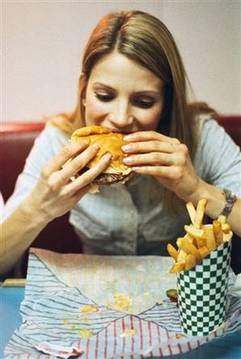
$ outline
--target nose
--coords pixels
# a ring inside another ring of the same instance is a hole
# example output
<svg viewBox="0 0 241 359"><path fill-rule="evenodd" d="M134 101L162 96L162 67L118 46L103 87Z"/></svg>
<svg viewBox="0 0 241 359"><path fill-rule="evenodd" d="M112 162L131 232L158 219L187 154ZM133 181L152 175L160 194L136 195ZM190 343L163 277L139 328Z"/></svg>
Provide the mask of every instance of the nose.
<svg viewBox="0 0 241 359"><path fill-rule="evenodd" d="M126 105L122 103L112 111L109 115L109 119L114 125L115 126L120 128L124 128L129 126L133 124L134 118L131 114L130 111L128 104L126 104Z"/></svg>

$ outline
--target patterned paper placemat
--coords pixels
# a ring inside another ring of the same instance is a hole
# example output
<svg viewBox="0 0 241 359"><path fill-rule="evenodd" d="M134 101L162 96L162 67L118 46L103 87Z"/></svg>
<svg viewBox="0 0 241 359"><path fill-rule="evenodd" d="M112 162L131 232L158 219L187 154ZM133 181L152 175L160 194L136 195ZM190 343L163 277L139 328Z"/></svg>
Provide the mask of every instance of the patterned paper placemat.
<svg viewBox="0 0 241 359"><path fill-rule="evenodd" d="M68 358L71 354L85 359L122 358L142 358L146 357L176 354L194 349L215 337L241 329L241 297L229 296L230 305L227 319L224 325L207 337L188 337L182 334L178 309L175 303L171 303L166 297L165 290L176 287L176 277L170 274L171 258L152 256L139 257L96 256L69 254L61 254L39 249L32 249L30 254L25 298L21 306L21 314L24 322L15 332L5 350L5 358L12 359L38 358Z"/></svg>

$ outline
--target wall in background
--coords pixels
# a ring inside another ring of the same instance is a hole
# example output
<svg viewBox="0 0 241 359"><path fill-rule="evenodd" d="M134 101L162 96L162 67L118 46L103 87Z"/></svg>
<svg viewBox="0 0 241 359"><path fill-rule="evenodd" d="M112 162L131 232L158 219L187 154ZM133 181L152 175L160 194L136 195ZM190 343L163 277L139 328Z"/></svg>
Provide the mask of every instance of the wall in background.
<svg viewBox="0 0 241 359"><path fill-rule="evenodd" d="M168 0L108 1L35 0L23 1L9 1L1 1L1 38L2 47L1 66L1 121L41 120L43 116L64 111L72 110L75 105L82 50L91 31L98 21L100 17L110 11L121 9L138 9L150 12L164 21L172 32L177 42L197 99L206 101L223 113L241 113L241 107L241 79L241 49L240 18L241 0L188 0Z"/></svg>
<svg viewBox="0 0 241 359"><path fill-rule="evenodd" d="M195 94L197 99L207 101L219 111L225 113L241 113L241 0L173 0L171 1L164 1L163 10L163 20L173 34L180 49L185 66Z"/></svg>

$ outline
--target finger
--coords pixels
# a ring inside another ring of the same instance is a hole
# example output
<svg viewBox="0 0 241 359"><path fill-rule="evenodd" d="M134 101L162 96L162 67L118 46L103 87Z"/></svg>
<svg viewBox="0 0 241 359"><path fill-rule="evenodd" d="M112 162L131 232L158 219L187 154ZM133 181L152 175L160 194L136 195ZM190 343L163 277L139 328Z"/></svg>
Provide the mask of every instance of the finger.
<svg viewBox="0 0 241 359"><path fill-rule="evenodd" d="M65 185L62 190L64 195L68 194L69 195L73 195L82 188L83 188L93 182L95 178L107 168L111 160L111 154L107 153L106 153L95 166L89 169L78 177L73 181L72 182Z"/></svg>
<svg viewBox="0 0 241 359"><path fill-rule="evenodd" d="M169 154L165 154L158 152L153 152L151 153L138 155L134 155L130 156L124 158L123 161L126 165L132 166L151 165L173 165L173 156Z"/></svg>
<svg viewBox="0 0 241 359"><path fill-rule="evenodd" d="M168 142L164 142L159 140L160 141L152 141L138 142L130 143L121 147L124 153L138 153L157 152L172 153L179 150L178 149L180 145Z"/></svg>
<svg viewBox="0 0 241 359"><path fill-rule="evenodd" d="M176 166L168 167L170 166L164 167L166 166L141 166L139 167L132 167L133 170L137 173L150 175L154 176L167 178L172 180L176 180L182 176L182 171L180 167Z"/></svg>
<svg viewBox="0 0 241 359"><path fill-rule="evenodd" d="M167 136L164 135L155 131L140 131L138 132L137 132L124 136L124 141L131 142L135 142L155 140L162 141L175 144L179 144L180 142L178 139Z"/></svg>
<svg viewBox="0 0 241 359"><path fill-rule="evenodd" d="M94 158L100 147L96 144L90 146L82 152L78 156L64 164L62 170L56 171L52 173L48 179L48 183L49 187L53 190L57 190L63 186L64 184L68 183L71 177L72 177L87 165L87 163L91 161L90 160Z"/></svg>
<svg viewBox="0 0 241 359"><path fill-rule="evenodd" d="M74 201L74 205L90 190L91 186L92 185L88 185L80 189L75 193L74 193L73 197Z"/></svg>
<svg viewBox="0 0 241 359"><path fill-rule="evenodd" d="M84 141L82 141L78 143L72 143L62 148L59 154L58 154L48 161L47 165L44 168L42 172L42 176L44 177L48 177L54 172L60 170L65 163L70 159L77 154L81 152L88 147L88 142L83 140Z"/></svg>
<svg viewBox="0 0 241 359"><path fill-rule="evenodd" d="M65 164L60 172L62 177L68 181L71 176L73 176L86 166L96 155L100 147L96 144L92 144L94 145L91 145L77 156L70 161Z"/></svg>

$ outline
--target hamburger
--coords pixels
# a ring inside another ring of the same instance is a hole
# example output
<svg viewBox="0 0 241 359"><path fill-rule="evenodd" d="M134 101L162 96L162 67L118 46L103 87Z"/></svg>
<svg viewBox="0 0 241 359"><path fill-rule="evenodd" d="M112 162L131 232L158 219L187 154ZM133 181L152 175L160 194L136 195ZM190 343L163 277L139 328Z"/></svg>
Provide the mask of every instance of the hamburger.
<svg viewBox="0 0 241 359"><path fill-rule="evenodd" d="M71 141L76 143L82 140L86 141L90 144L98 144L100 148L96 155L94 159L87 164L87 168L93 167L100 159L107 152L111 153L112 157L111 161L108 167L95 179L93 183L100 185L109 185L115 183L121 183L123 184L130 180L134 175L134 173L131 168L125 165L122 161L127 155L122 152L121 146L125 144L123 140L124 134L115 132L113 132L109 129L101 126L94 126L81 127L74 132L71 137Z"/></svg>

